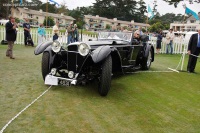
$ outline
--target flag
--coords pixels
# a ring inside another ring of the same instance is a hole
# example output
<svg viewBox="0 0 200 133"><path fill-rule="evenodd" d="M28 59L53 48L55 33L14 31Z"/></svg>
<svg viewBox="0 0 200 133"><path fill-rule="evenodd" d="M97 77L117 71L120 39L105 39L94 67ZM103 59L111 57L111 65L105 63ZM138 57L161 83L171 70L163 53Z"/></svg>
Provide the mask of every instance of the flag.
<svg viewBox="0 0 200 133"><path fill-rule="evenodd" d="M53 0L49 0L49 1L54 3L56 5L60 6L57 2Z"/></svg>
<svg viewBox="0 0 200 133"><path fill-rule="evenodd" d="M191 15L197 20L199 20L199 18L197 14L193 11L190 9L186 7L185 9L185 13L189 15Z"/></svg>
<svg viewBox="0 0 200 133"><path fill-rule="evenodd" d="M20 1L20 5L22 5L23 1L21 0Z"/></svg>
<svg viewBox="0 0 200 133"><path fill-rule="evenodd" d="M152 11L152 10L148 4L148 17L149 15L151 20L154 16L153 12Z"/></svg>

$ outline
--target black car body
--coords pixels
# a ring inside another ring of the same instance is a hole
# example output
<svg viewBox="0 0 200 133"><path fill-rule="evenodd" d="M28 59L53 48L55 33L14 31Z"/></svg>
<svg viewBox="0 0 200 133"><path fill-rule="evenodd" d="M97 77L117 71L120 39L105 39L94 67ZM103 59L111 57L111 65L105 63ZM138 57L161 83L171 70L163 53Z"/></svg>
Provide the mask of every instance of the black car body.
<svg viewBox="0 0 200 133"><path fill-rule="evenodd" d="M48 41L41 44L36 47L35 51L35 55L43 53L42 62L42 73L45 84L54 85L59 85L59 84L68 86L72 84L72 85L76 85L81 83L85 83L88 81L92 81L95 79L97 79L99 83L98 87L99 95L106 96L110 89L111 81L112 74L119 72L123 73L138 70L136 69L148 70L154 60L154 48L148 41L148 36L142 36L140 41L135 40L133 37L133 33L117 32L99 32L98 39L94 41L90 40L86 42L77 42L69 44L62 44L57 41Z"/></svg>

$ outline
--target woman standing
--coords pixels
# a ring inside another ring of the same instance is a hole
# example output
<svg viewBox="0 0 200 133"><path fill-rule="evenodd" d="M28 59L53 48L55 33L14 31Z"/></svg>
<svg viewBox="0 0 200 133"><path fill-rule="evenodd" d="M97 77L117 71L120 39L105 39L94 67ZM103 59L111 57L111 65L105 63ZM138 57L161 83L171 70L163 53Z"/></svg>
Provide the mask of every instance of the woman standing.
<svg viewBox="0 0 200 133"><path fill-rule="evenodd" d="M43 42L46 35L46 32L44 27L43 24L40 24L40 27L38 29L38 45L42 43Z"/></svg>
<svg viewBox="0 0 200 133"><path fill-rule="evenodd" d="M76 24L74 24L74 42L78 42L79 40L79 32Z"/></svg>
<svg viewBox="0 0 200 133"><path fill-rule="evenodd" d="M158 35L157 36L157 41L156 50L156 54L159 54L160 52L162 39L162 31L159 31Z"/></svg>

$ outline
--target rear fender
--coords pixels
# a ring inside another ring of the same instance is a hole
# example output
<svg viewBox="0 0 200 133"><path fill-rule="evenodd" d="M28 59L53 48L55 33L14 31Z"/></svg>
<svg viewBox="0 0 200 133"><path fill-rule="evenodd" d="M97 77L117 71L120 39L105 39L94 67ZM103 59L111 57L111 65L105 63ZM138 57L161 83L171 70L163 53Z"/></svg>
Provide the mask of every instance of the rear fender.
<svg viewBox="0 0 200 133"><path fill-rule="evenodd" d="M98 63L102 61L111 53L111 49L110 46L101 46L99 47L93 51L92 52L91 56L94 63Z"/></svg>
<svg viewBox="0 0 200 133"><path fill-rule="evenodd" d="M37 46L34 51L34 54L37 55L38 55L44 52L46 48L52 44L54 42L52 41L49 41L42 43Z"/></svg>

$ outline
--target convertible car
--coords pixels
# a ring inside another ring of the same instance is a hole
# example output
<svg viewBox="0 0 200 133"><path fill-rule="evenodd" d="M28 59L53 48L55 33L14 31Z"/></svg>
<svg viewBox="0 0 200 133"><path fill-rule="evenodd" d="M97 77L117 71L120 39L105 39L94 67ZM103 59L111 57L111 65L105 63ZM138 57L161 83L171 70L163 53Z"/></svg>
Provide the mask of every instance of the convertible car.
<svg viewBox="0 0 200 133"><path fill-rule="evenodd" d="M148 36L141 36L139 41L133 38L133 33L117 32L99 32L97 40L89 40L86 42L76 42L69 44L63 44L58 41L48 41L38 45L34 51L35 55L43 54L42 59L42 74L45 84L52 85L63 85L67 86L88 83L86 82L97 80L98 82L98 91L101 96L106 96L110 90L111 84L111 79L112 75L119 72L123 74L127 72L134 71L139 69L144 70L148 70L154 60L154 48L148 41Z"/></svg>

